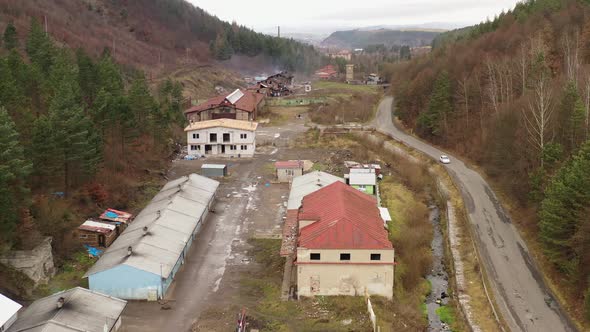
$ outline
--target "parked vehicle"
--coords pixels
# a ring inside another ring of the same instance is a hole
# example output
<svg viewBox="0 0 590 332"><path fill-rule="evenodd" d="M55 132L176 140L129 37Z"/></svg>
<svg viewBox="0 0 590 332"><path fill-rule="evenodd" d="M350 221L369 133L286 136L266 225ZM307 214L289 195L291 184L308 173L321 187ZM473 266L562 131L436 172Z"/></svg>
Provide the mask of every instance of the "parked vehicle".
<svg viewBox="0 0 590 332"><path fill-rule="evenodd" d="M441 163L446 164L450 164L450 158L446 155L441 155L439 159Z"/></svg>

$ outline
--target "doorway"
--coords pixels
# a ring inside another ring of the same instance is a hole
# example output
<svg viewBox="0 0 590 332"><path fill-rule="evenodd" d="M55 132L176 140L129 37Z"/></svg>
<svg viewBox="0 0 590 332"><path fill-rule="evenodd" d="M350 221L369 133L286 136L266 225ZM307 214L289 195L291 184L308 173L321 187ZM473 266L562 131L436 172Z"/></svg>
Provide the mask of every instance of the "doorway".
<svg viewBox="0 0 590 332"><path fill-rule="evenodd" d="M221 145L221 154L225 154L226 152L226 146L225 145Z"/></svg>
<svg viewBox="0 0 590 332"><path fill-rule="evenodd" d="M106 247L106 239L105 235L102 235L102 234L98 236L98 240L99 246Z"/></svg>

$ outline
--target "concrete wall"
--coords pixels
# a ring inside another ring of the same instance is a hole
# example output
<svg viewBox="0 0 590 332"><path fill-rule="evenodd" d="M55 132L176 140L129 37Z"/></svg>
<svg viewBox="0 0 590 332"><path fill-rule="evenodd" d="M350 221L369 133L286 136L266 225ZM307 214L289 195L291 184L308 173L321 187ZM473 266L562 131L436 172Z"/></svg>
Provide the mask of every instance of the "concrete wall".
<svg viewBox="0 0 590 332"><path fill-rule="evenodd" d="M125 265L119 265L113 268L88 276L89 285L89 289L95 291L115 297L123 299L134 300L147 300L150 292L156 292L160 296L162 283L160 276L149 272L144 271Z"/></svg>
<svg viewBox="0 0 590 332"><path fill-rule="evenodd" d="M394 267L394 250L349 250L345 249L337 250L317 250L298 248L297 253L297 287L299 296L309 296L322 295L329 296L344 295L357 296L364 295L365 290L371 295L379 295L391 299L393 295ZM340 261L340 253L351 253L351 261ZM374 253L381 254L381 261L371 261L370 256ZM309 259L311 253L320 253L321 257L319 261Z"/></svg>
<svg viewBox="0 0 590 332"><path fill-rule="evenodd" d="M32 250L18 251L11 251L0 258L0 263L10 266L28 276L34 283L35 287L41 284L46 284L55 274L54 262L53 260L51 243L52 241L51 237L47 237L36 247Z"/></svg>
<svg viewBox="0 0 590 332"><path fill-rule="evenodd" d="M187 133L188 154L195 155L200 155L205 154L205 145L212 145L212 150L207 154L223 156L253 156L256 148L256 135L255 131L248 131L219 127L206 129L189 131ZM210 134L217 134L217 142L211 142L210 138ZM230 138L228 142L223 142L223 134L229 134ZM222 145L225 145L225 153L222 153ZM241 138L241 134L245 134L247 138ZM193 150L192 146L198 147L198 150ZM241 150L243 145L246 150ZM233 146L235 149L231 150Z"/></svg>
<svg viewBox="0 0 590 332"><path fill-rule="evenodd" d="M284 183L288 183L292 182L293 178L298 176L302 176L303 174L303 170L304 169L301 168L297 169L277 169L277 178L279 182Z"/></svg>

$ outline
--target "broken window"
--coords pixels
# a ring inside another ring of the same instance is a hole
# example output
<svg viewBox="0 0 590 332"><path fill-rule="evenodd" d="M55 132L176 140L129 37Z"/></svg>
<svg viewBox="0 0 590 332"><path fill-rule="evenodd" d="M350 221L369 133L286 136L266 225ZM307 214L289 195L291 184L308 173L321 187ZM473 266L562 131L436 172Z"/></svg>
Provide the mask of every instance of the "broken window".
<svg viewBox="0 0 590 332"><path fill-rule="evenodd" d="M381 259L381 254L377 253L372 253L370 256L371 261L380 261Z"/></svg>
<svg viewBox="0 0 590 332"><path fill-rule="evenodd" d="M351 257L351 254L349 253L341 253L340 256L340 260L343 261L350 261Z"/></svg>
<svg viewBox="0 0 590 332"><path fill-rule="evenodd" d="M200 149L200 145L191 145L191 151L201 150Z"/></svg>
<svg viewBox="0 0 590 332"><path fill-rule="evenodd" d="M216 143L217 141L217 134L215 133L211 133L210 136L210 142L212 143Z"/></svg>
<svg viewBox="0 0 590 332"><path fill-rule="evenodd" d="M230 142L230 134L228 133L224 133L223 136L223 142Z"/></svg>
<svg viewBox="0 0 590 332"><path fill-rule="evenodd" d="M321 254L319 253L310 253L310 260L320 260L321 258Z"/></svg>

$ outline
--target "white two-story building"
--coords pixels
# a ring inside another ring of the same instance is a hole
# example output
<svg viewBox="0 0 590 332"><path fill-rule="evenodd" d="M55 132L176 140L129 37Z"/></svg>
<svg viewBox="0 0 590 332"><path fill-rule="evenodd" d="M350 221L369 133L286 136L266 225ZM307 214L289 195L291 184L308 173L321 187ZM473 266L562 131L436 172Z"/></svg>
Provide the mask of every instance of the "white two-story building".
<svg viewBox="0 0 590 332"><path fill-rule="evenodd" d="M187 134L188 155L209 155L235 157L253 157L256 146L256 131L258 123L254 122L223 118L223 119L210 120L198 122L193 122L184 129Z"/></svg>

